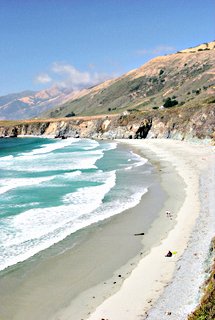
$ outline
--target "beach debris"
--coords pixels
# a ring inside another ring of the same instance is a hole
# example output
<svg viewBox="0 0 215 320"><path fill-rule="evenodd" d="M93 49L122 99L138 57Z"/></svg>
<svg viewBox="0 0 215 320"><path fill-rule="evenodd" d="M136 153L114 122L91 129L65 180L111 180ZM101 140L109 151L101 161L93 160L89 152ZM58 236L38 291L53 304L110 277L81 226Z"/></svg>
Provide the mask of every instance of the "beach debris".
<svg viewBox="0 0 215 320"><path fill-rule="evenodd" d="M172 256L172 252L170 251L164 256L167 257L171 257Z"/></svg>
<svg viewBox="0 0 215 320"><path fill-rule="evenodd" d="M171 315L172 313L169 311L164 314L168 315Z"/></svg>
<svg viewBox="0 0 215 320"><path fill-rule="evenodd" d="M120 273L118 276L118 277L122 277Z"/></svg>
<svg viewBox="0 0 215 320"><path fill-rule="evenodd" d="M143 233L138 233L134 234L134 236L138 236L146 234L142 232Z"/></svg>
<svg viewBox="0 0 215 320"><path fill-rule="evenodd" d="M172 253L173 255L177 254L177 251L172 251Z"/></svg>
<svg viewBox="0 0 215 320"><path fill-rule="evenodd" d="M172 215L170 211L168 210L166 210L166 216L172 218Z"/></svg>

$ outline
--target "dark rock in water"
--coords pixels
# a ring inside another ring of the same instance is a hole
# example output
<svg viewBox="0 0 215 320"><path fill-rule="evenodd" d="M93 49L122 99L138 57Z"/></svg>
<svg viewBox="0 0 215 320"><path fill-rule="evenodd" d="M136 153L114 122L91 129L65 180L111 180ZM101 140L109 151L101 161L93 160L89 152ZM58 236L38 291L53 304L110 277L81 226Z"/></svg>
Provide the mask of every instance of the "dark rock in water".
<svg viewBox="0 0 215 320"><path fill-rule="evenodd" d="M138 236L146 234L144 233L136 233L138 234L134 234L134 236Z"/></svg>
<svg viewBox="0 0 215 320"><path fill-rule="evenodd" d="M61 135L60 133L53 138L58 139L67 139L67 136L63 135Z"/></svg>

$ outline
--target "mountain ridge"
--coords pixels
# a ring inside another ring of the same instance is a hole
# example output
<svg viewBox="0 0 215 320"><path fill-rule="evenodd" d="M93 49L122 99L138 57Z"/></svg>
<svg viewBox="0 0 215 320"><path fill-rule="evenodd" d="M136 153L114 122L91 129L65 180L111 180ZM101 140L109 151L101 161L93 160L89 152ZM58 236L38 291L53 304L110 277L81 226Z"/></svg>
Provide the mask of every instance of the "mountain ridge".
<svg viewBox="0 0 215 320"><path fill-rule="evenodd" d="M58 87L54 85L53 87L39 91L33 91L27 90L19 93L9 94L5 96L0 96L0 119L3 120L12 119L10 120L26 119L36 117L42 112L44 112L50 108L58 104L65 102L71 98L75 92L72 90L67 89Z"/></svg>
<svg viewBox="0 0 215 320"><path fill-rule="evenodd" d="M210 94L214 92L215 76L214 78L215 70L215 42L207 44L209 49L205 50L201 49L201 45L194 50L167 55L154 58L143 65L119 77L80 92L69 101L56 107L41 115L41 117L64 117L73 114L80 116L123 112L123 111L135 109L140 111L148 109L161 107L164 103L166 98L172 96L177 98L179 105L192 99L196 99L198 95L206 94Z"/></svg>
<svg viewBox="0 0 215 320"><path fill-rule="evenodd" d="M97 85L77 91L65 88L53 87L39 91L26 91L0 97L0 120L15 119L28 119L37 117L42 118L49 118L68 117L76 115L81 116L104 114L115 114L127 111L131 112L155 109L163 106L167 98L173 98L177 100L179 106L191 100L198 101L199 96L213 94L215 85L215 63L214 58L215 50L215 41L213 41L167 55L154 58L138 68L131 70L117 78L107 80Z"/></svg>

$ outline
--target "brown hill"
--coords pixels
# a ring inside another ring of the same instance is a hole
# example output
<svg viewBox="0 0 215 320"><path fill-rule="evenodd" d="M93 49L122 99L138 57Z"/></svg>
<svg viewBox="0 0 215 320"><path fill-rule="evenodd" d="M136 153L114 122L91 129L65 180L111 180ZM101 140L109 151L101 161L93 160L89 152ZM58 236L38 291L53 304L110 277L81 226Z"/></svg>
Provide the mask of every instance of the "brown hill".
<svg viewBox="0 0 215 320"><path fill-rule="evenodd" d="M53 107L59 104L65 103L66 101L71 99L74 93L69 90L62 89L58 87L51 87L51 88L43 90L37 92L31 91L26 91L19 93L11 94L4 96L0 97L0 120L13 119L27 119L35 117Z"/></svg>
<svg viewBox="0 0 215 320"><path fill-rule="evenodd" d="M110 80L92 88L82 90L74 95L71 100L42 114L42 117L68 117L74 115L91 115L111 113L119 113L126 110L131 111L139 111L159 108L165 104L167 98L171 98L179 106L191 101L195 104L199 99L214 94L215 82L215 42L205 44L173 54L159 57L153 59L137 69L131 71L116 79Z"/></svg>

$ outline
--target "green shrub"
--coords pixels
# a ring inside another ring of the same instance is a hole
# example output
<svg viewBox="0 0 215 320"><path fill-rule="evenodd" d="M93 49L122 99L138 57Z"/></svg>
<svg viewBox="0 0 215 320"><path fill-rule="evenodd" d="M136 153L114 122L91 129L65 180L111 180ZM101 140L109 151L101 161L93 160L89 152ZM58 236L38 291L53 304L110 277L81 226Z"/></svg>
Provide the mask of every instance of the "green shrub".
<svg viewBox="0 0 215 320"><path fill-rule="evenodd" d="M165 109L166 108L170 108L178 104L178 101L176 100L171 100L171 99L169 96L165 101L163 105Z"/></svg>
<svg viewBox="0 0 215 320"><path fill-rule="evenodd" d="M71 117L75 116L75 114L72 110L72 112L64 116L67 117Z"/></svg>
<svg viewBox="0 0 215 320"><path fill-rule="evenodd" d="M161 76L164 72L165 71L161 69L159 72L159 76Z"/></svg>

